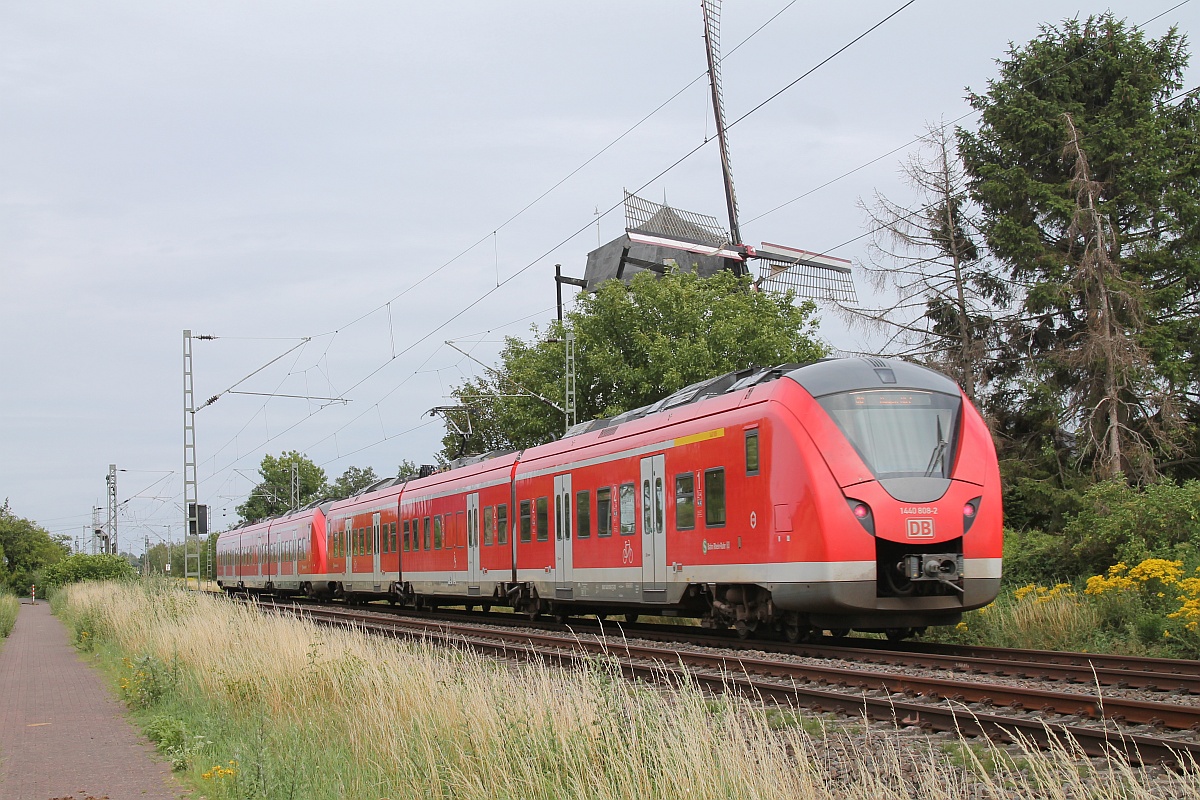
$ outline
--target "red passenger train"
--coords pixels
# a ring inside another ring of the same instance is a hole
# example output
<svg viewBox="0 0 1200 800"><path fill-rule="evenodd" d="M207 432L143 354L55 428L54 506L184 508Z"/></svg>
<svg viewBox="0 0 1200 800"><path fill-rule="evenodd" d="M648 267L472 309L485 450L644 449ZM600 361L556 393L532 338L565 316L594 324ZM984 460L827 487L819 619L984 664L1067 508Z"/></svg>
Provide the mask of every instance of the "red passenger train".
<svg viewBox="0 0 1200 800"><path fill-rule="evenodd" d="M734 626L742 636L761 628L781 631L791 640L819 630L883 631L896 638L930 625L955 624L964 611L988 604L998 593L1001 572L1002 518L998 463L990 433L976 410L949 377L897 359L855 358L736 372L686 388L648 407L579 425L558 441L510 454L482 456L447 471L403 482L390 479L346 500L327 502L224 533L218 539L218 583L227 589L380 600L419 605L509 606L525 613L694 616L715 627Z"/></svg>

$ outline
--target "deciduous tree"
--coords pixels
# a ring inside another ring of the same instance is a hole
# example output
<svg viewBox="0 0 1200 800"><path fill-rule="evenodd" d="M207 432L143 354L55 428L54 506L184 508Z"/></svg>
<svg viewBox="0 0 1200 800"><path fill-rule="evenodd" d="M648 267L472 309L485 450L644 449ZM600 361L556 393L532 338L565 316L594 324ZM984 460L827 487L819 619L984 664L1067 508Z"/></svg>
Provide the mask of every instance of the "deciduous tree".
<svg viewBox="0 0 1200 800"><path fill-rule="evenodd" d="M237 507L237 512L245 522L252 522L284 513L292 507L292 467L296 467L299 479L299 505L304 505L328 493L325 471L297 451L288 451L277 457L268 454L263 457L259 470L262 480L252 491L246 501Z"/></svg>
<svg viewBox="0 0 1200 800"><path fill-rule="evenodd" d="M339 478L329 487L328 496L333 499L343 499L351 496L380 480L371 467L361 468L352 466L347 468Z"/></svg>
<svg viewBox="0 0 1200 800"><path fill-rule="evenodd" d="M497 370L464 383L452 392L466 411L450 412L442 456L454 459L459 453L521 448L553 440L564 432L565 332L575 334L577 419L581 421L610 416L651 403L690 383L747 366L812 361L825 355L825 348L813 336L815 306L811 303L795 304L793 296L751 291L748 277L740 279L725 271L708 278L676 272L660 277L648 272L637 274L629 284L614 280L602 284L596 292L582 294L562 325L555 321L543 331L534 328L530 340L507 338Z"/></svg>

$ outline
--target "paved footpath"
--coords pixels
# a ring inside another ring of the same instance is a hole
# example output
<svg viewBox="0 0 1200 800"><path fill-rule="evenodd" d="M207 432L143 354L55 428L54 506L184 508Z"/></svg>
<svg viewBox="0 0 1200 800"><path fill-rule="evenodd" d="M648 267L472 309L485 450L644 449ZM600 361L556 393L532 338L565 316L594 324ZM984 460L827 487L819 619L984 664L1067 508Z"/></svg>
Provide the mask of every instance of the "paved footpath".
<svg viewBox="0 0 1200 800"><path fill-rule="evenodd" d="M171 776L169 766L155 758L153 748L124 717L124 707L113 696L97 671L72 647L64 625L51 614L48 603L23 601L14 630L0 646L0 800L101 800L178 800L184 792Z"/></svg>

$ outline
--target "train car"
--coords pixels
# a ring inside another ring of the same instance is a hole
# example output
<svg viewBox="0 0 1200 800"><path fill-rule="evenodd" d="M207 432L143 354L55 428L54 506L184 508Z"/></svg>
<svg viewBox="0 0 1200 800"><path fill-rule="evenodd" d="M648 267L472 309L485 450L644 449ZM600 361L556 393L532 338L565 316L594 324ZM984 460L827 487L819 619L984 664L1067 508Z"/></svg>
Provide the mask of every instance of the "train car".
<svg viewBox="0 0 1200 800"><path fill-rule="evenodd" d="M395 595L399 571L398 498L404 483L396 487L394 480L385 480L348 499L331 503L328 508L327 541L328 560L324 594L349 599Z"/></svg>
<svg viewBox="0 0 1200 800"><path fill-rule="evenodd" d="M587 426L583 433L523 453L515 476L517 579L525 607L562 614L620 609L701 616L714 626L732 625L745 635L765 624L797 637L813 629L886 631L897 638L931 624L954 624L965 610L989 603L999 590L1001 519L998 465L987 427L953 382L938 373L900 361L844 359L797 367L734 374L688 388L648 408Z"/></svg>
<svg viewBox="0 0 1200 800"><path fill-rule="evenodd" d="M510 539L512 496L512 476L519 454L511 454L472 460L455 469L410 482L399 497L402 538L400 589L405 600L434 605L445 602L487 605L505 602L513 581L513 552Z"/></svg>
<svg viewBox="0 0 1200 800"><path fill-rule="evenodd" d="M228 591L260 591L282 594L318 594L327 584L326 541L326 514L330 505L326 503L304 508L280 517L241 526L222 533L218 536L216 550L218 586ZM313 588L314 575L318 579L317 590Z"/></svg>
<svg viewBox="0 0 1200 800"><path fill-rule="evenodd" d="M952 380L932 370L893 359L859 358L736 372L688 387L650 406L577 426L563 439L517 453L478 458L441 473L397 485L384 485L328 507L325 571L310 582L333 595L428 605L507 605L526 613L686 615L748 635L764 627L795 639L815 631L877 630L899 639L929 625L955 624L967 610L991 603L1000 588L1002 515L998 465L989 430ZM260 540L276 527L244 529L238 547L260 550L237 574L240 586L284 588L288 578ZM271 565L265 574L256 564L265 556Z"/></svg>

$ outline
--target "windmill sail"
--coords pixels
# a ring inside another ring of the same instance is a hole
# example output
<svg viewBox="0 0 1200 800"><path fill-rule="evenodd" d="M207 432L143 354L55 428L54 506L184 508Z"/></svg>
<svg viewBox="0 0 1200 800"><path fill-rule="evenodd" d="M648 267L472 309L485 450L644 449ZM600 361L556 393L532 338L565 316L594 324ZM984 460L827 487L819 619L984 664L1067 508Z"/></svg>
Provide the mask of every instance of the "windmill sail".
<svg viewBox="0 0 1200 800"><path fill-rule="evenodd" d="M716 130L720 152L732 243L736 245L742 243L738 221L738 210L728 146L721 89L719 22L720 18L720 0L704 0L703 4L706 50Z"/></svg>

